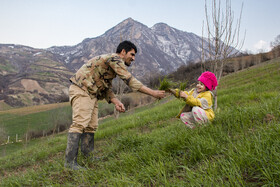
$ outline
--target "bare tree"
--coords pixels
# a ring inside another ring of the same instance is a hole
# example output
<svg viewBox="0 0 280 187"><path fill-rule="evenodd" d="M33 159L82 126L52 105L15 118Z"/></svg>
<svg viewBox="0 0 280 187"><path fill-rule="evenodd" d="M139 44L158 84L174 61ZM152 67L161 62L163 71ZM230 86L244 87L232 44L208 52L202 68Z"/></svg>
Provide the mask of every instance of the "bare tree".
<svg viewBox="0 0 280 187"><path fill-rule="evenodd" d="M275 39L272 43L271 41L271 46L272 48L279 47L280 45L280 33Z"/></svg>
<svg viewBox="0 0 280 187"><path fill-rule="evenodd" d="M240 28L243 6L243 2L242 4L240 14L238 19L234 20L234 13L231 7L231 0L225 0L225 10L221 10L221 0L212 0L212 7L210 15L207 6L207 0L205 0L206 32L207 33L208 47L204 46L204 42L202 42L202 53L203 71L207 70L204 62L207 58L208 67L210 68L210 71L214 73L217 77L218 83L222 75L224 67L224 65L229 57L232 57L237 55L241 49L244 43L246 31L244 34L244 38L240 40ZM214 93L215 95L215 101L214 108L217 109L217 88ZM209 55L206 56L206 52L204 50L209 50ZM202 33L202 37L204 30L204 24L203 22Z"/></svg>
<svg viewBox="0 0 280 187"><path fill-rule="evenodd" d="M272 51L273 55L273 58L276 58L280 56L280 35L278 35L273 42L271 42Z"/></svg>

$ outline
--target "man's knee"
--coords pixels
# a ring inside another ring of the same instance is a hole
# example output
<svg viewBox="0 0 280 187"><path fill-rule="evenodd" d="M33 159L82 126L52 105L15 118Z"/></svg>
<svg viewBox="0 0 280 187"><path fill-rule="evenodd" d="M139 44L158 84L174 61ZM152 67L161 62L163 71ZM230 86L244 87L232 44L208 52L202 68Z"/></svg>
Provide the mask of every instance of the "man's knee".
<svg viewBox="0 0 280 187"><path fill-rule="evenodd" d="M74 123L70 126L69 131L69 133L83 133L84 131L84 126L80 124Z"/></svg>
<svg viewBox="0 0 280 187"><path fill-rule="evenodd" d="M84 133L95 133L97 131L97 127L87 127L84 129Z"/></svg>

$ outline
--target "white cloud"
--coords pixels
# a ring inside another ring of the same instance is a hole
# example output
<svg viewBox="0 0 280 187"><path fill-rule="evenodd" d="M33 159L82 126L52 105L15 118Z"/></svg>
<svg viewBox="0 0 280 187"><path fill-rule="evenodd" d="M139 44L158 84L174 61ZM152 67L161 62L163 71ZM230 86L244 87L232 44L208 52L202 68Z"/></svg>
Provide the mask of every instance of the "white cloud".
<svg viewBox="0 0 280 187"><path fill-rule="evenodd" d="M257 52L269 52L267 51L271 50L271 48L268 42L261 40L257 42L253 47L254 47L254 51Z"/></svg>

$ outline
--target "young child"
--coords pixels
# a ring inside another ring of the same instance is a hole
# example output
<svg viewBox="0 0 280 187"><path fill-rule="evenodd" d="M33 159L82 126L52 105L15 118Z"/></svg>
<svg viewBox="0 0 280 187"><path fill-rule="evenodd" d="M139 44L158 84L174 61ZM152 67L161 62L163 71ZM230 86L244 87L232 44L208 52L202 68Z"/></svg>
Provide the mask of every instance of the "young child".
<svg viewBox="0 0 280 187"><path fill-rule="evenodd" d="M213 99L213 94L211 91L215 90L216 86L218 85L216 77L214 73L207 71L202 73L200 77L198 78L198 82L195 89L193 89L189 92L185 91L180 91L179 89L171 90L171 94L172 93L178 98L183 98L186 103L185 107L180 112L177 117L181 119L186 125L187 126L191 128L195 128L195 125L198 124L198 125L206 123L213 120L215 116L213 109L212 111Z"/></svg>

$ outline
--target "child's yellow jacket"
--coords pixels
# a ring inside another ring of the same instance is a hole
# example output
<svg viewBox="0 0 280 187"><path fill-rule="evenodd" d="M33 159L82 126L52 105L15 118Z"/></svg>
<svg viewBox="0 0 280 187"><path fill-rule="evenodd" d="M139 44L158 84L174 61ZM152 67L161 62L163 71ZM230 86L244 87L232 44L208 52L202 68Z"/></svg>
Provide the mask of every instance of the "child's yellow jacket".
<svg viewBox="0 0 280 187"><path fill-rule="evenodd" d="M196 90L197 89L192 89L190 92L184 91L188 96L186 100L185 99L186 104L185 106L180 112L177 116L178 117L180 117L180 114L185 111L188 106L192 107L197 106L201 107L205 111L208 118L211 122L214 119L215 115L213 109L212 111L213 99L213 93L210 91L206 91L198 93ZM178 99L179 97L179 91L180 90L176 89L176 93L175 95Z"/></svg>

